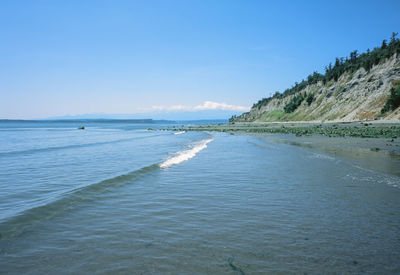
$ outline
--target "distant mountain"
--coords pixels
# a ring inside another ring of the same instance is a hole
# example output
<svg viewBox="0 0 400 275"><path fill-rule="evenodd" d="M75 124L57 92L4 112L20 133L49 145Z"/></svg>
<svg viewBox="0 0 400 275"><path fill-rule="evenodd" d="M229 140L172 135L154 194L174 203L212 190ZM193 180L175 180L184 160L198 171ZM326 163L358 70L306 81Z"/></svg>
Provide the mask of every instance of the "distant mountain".
<svg viewBox="0 0 400 275"><path fill-rule="evenodd" d="M130 114L103 114L99 113L93 114L69 115L62 116L58 116L46 118L46 120L70 120L93 119L143 119L166 120L182 121L187 120L224 120L228 121L229 118L235 115L239 115L242 113L239 111L223 110L203 110L199 111L157 111L144 113Z"/></svg>

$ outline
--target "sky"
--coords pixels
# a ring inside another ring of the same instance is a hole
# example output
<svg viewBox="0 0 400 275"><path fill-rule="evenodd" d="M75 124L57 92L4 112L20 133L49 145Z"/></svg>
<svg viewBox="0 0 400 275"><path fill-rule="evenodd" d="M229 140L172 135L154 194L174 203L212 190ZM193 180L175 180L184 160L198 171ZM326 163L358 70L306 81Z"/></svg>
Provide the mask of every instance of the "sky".
<svg viewBox="0 0 400 275"><path fill-rule="evenodd" d="M130 1L44 1L2 0L0 7L0 119L34 119L68 115L97 114L148 114L150 118L153 112L180 112L229 111L236 114L246 111L257 101L278 91L282 92L314 71L324 72L324 67L338 57L348 56L352 50L364 51L381 45L383 39L389 39L393 32L400 32L400 1L379 0L373 1L268 1L238 0Z"/></svg>

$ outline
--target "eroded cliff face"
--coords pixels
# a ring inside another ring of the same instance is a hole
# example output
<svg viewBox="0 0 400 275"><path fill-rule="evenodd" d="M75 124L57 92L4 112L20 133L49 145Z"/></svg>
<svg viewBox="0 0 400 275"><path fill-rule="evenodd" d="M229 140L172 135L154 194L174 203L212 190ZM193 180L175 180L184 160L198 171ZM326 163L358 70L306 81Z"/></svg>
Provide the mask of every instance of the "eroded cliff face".
<svg viewBox="0 0 400 275"><path fill-rule="evenodd" d="M332 80L328 82L324 85L321 81L315 84L307 86L299 92L281 99L275 98L260 108L256 107L238 117L236 121L258 122L271 121L347 121L379 119L390 120L400 120L400 108L386 113L382 116L381 111L390 94L390 89L395 88L400 85L400 56L394 55L384 63L373 66L369 72L362 68L353 73L344 73L336 82ZM298 108L293 113L284 113L284 106L289 103L291 99L300 93L305 94L314 94L314 100L309 106L305 99Z"/></svg>

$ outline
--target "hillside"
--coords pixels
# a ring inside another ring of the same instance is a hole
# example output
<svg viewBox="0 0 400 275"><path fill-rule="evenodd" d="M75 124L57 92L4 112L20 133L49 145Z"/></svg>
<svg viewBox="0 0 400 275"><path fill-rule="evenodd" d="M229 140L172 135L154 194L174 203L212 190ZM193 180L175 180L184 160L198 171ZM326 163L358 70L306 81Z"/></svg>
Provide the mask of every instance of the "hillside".
<svg viewBox="0 0 400 275"><path fill-rule="evenodd" d="M304 81L287 90L283 94L277 93L271 97L262 99L252 107L250 111L239 116L231 118L230 122L262 122L285 121L350 121L379 119L386 120L400 120L400 109L399 105L400 95L400 57L399 50L400 40L395 38L395 33L392 39L390 52L384 39L381 47L375 49L371 52L363 53L358 57L356 51L350 54L350 58L345 61L337 59L334 67L327 67L325 75L315 73L308 77L308 81ZM370 59L379 54L383 56L370 63Z"/></svg>

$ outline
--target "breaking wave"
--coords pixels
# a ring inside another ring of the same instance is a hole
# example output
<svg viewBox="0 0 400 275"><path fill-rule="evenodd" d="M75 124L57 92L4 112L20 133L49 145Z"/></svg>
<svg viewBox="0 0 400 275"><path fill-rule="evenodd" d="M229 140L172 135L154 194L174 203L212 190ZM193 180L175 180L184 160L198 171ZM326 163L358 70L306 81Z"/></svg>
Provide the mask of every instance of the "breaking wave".
<svg viewBox="0 0 400 275"><path fill-rule="evenodd" d="M214 138L210 138L210 139L201 140L201 141L195 143L193 147L190 149L181 151L176 153L176 155L167 159L163 162L160 164L160 168L167 168L173 165L175 165L188 160L194 157L198 153L204 149L207 148L207 144L214 140Z"/></svg>
<svg viewBox="0 0 400 275"><path fill-rule="evenodd" d="M214 138L210 138L193 143L191 149L180 151L176 153L173 157L167 159L161 163L155 163L130 172L95 183L73 189L62 194L52 200L48 201L43 204L23 211L12 217L9 217L0 222L0 239L7 239L18 236L33 226L62 212L70 210L76 207L81 203L89 203L97 201L101 195L112 191L126 184L130 184L140 178L157 171L161 168L166 168L190 159L194 157L199 152L206 148L208 143L214 140Z"/></svg>

